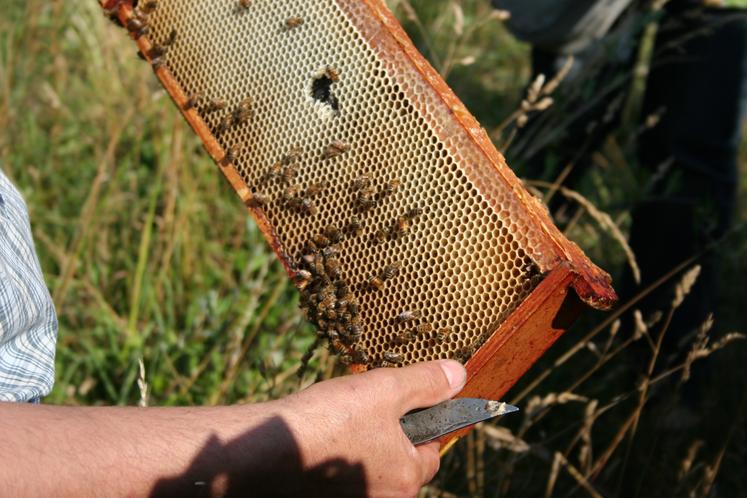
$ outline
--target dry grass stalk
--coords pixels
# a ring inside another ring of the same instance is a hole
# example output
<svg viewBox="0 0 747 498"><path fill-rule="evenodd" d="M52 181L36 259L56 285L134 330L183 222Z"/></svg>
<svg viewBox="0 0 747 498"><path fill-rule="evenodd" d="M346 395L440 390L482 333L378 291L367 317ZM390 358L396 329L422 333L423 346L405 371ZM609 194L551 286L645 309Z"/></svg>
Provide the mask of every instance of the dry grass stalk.
<svg viewBox="0 0 747 498"><path fill-rule="evenodd" d="M591 465L593 460L592 445L592 437L591 433L593 425L596 419L596 412L598 405L598 400L591 400L587 405L585 409L583 423L580 433L580 437L582 445L580 449L578 458L580 466L584 469L584 472L587 476L591 470Z"/></svg>
<svg viewBox="0 0 747 498"><path fill-rule="evenodd" d="M700 439L696 439L689 447L687 453L680 466L680 469L678 473L678 480L681 481L689 474L693 467L693 464L700 450L704 446L704 441Z"/></svg>
<svg viewBox="0 0 747 498"><path fill-rule="evenodd" d="M546 76L542 74L537 75L527 89L526 96L521 102L518 108L499 124L493 131L493 136L499 136L511 123L515 123L515 128L511 130L510 134L502 143L501 148L505 151L513 141L517 134L517 130L524 128L529 122L530 113L539 113L551 108L556 101L551 96L566 77L572 68L574 60L572 56L569 56L560 70L550 81L547 81Z"/></svg>
<svg viewBox="0 0 747 498"><path fill-rule="evenodd" d="M675 297L674 297L671 305L673 309L678 308L682 303L688 294L690 293L700 274L701 269L700 265L696 265L685 273L676 286L675 291Z"/></svg>
<svg viewBox="0 0 747 498"><path fill-rule="evenodd" d="M621 320L618 319L611 323L609 335L604 349L605 354L607 354L611 348L615 338L621 326Z"/></svg>
<svg viewBox="0 0 747 498"><path fill-rule="evenodd" d="M560 469L562 453L556 452L554 455L552 464L548 478L545 493L545 498L551 498L553 494L559 473Z"/></svg>
<svg viewBox="0 0 747 498"><path fill-rule="evenodd" d="M682 372L680 380L683 383L688 381L691 376L691 368L695 361L705 358L717 351L725 347L732 342L745 339L745 335L740 333L733 332L726 335L709 347L710 338L708 334L712 328L714 321L711 313L704 322L698 329L696 336L685 360L682 365Z"/></svg>
<svg viewBox="0 0 747 498"><path fill-rule="evenodd" d="M542 91L543 95L550 95L554 93L558 87L566 78L572 68L575 61L574 57L570 55L566 57L566 58L561 69L557 73L544 87Z"/></svg>
<svg viewBox="0 0 747 498"><path fill-rule="evenodd" d="M491 20L495 20L503 22L507 21L511 18L511 14L509 11L505 10L498 9L494 9L491 13L489 17Z"/></svg>
<svg viewBox="0 0 747 498"><path fill-rule="evenodd" d="M138 405L141 407L147 407L149 403L149 387L146 381L146 373L143 359L141 357L138 361L139 365L139 372L137 381L140 397Z"/></svg>
<svg viewBox="0 0 747 498"><path fill-rule="evenodd" d="M608 214L596 207L593 203L576 191L563 187L559 187L558 190L564 197L574 201L584 208L600 227L612 236L616 240L623 250L636 283L640 283L641 279L640 269L638 265L634 254L628 243L627 239L617 225ZM556 185L548 182L533 180L527 183L542 188L556 188Z"/></svg>
<svg viewBox="0 0 747 498"><path fill-rule="evenodd" d="M648 333L648 327L643 318L642 314L640 310L636 309L633 313L635 327L633 336L634 340L640 339L643 335Z"/></svg>
<svg viewBox="0 0 747 498"><path fill-rule="evenodd" d="M523 435L541 415L545 411L552 406L566 404L570 402L588 402L588 398L577 395L571 392L563 392L561 393L550 393L543 397L537 396L530 398L524 411L524 417L519 434Z"/></svg>
<svg viewBox="0 0 747 498"><path fill-rule="evenodd" d="M574 466L570 463L562 453L556 451L555 455L555 459L559 461L562 466L566 469L570 476L574 478L580 487L585 490L588 494L594 498L602 498L602 495L598 492L596 490L582 473ZM550 494L545 496L551 496Z"/></svg>
<svg viewBox="0 0 747 498"><path fill-rule="evenodd" d="M531 446L525 441L512 433L510 429L501 426L497 426L490 424L485 424L478 429L485 435L486 444L495 450L506 450L510 452L519 454L528 452Z"/></svg>

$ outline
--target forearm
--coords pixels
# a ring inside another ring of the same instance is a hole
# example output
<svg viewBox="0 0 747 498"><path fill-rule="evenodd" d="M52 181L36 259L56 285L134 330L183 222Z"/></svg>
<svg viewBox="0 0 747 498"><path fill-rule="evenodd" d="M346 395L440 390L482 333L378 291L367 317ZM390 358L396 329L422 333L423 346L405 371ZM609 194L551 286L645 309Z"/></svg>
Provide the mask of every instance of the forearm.
<svg viewBox="0 0 747 498"><path fill-rule="evenodd" d="M245 406L206 408L90 408L0 404L0 480L4 496L254 496L413 497L435 474L439 466L438 442L414 447L401 429L399 417L414 409L434 405L459 393L467 379L465 369L454 361L438 361L396 369L382 369L319 383L299 393L274 402Z"/></svg>
<svg viewBox="0 0 747 498"><path fill-rule="evenodd" d="M202 496L221 495L228 489L234 492L272 480L274 472L291 470L287 466L302 467L292 434L280 412L281 402L247 406L204 408L94 408L0 404L0 481L9 496L89 496L93 495L124 496L198 494Z"/></svg>

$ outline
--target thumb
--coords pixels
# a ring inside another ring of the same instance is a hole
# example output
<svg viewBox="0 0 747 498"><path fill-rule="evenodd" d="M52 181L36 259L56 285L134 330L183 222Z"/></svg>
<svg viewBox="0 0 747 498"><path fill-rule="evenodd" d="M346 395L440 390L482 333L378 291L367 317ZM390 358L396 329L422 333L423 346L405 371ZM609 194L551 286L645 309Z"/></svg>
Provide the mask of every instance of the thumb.
<svg viewBox="0 0 747 498"><path fill-rule="evenodd" d="M391 373L397 377L399 407L402 413L418 408L429 407L451 398L462 390L466 381L466 371L460 363L452 360L441 360L413 365L399 369L390 369Z"/></svg>

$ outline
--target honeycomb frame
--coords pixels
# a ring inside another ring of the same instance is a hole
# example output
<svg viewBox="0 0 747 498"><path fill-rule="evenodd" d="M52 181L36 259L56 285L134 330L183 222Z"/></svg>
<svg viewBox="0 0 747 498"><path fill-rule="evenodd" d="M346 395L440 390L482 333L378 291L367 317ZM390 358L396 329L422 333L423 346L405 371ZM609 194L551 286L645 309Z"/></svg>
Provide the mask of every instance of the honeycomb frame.
<svg viewBox="0 0 747 498"><path fill-rule="evenodd" d="M385 352L394 351L403 357L401 364L465 354L471 385L487 385L479 394L490 398L508 387L491 387L486 381L498 370L512 343L526 328L534 339L512 370L520 376L563 331L570 320L556 320L561 315L572 318L580 310L571 303L575 295L592 308L608 309L616 299L609 276L595 265L555 227L541 203L524 188L478 123L418 51L382 0L335 0L251 2L257 13L245 13L235 0L179 2L162 0L151 21L151 33L134 37L144 57L152 63L158 59L152 40L164 40L172 27L191 29L192 43L176 43L163 62L153 65L157 76L257 222L260 229L290 276L296 278L305 240L331 222L341 228L356 210L350 186L362 173L371 177L379 188L395 178L403 183L382 208L360 213L367 227L366 236L349 237L339 244L344 277L356 286L364 329L361 340L371 357L370 365L382 364ZM332 185L314 216L303 216L279 202L284 186L262 183L269 168L300 142L304 145L298 168L298 183L307 186L323 180ZM374 226L384 230L413 206L425 210L401 240L388 240L375 248L370 239ZM403 310L417 310L434 329L403 344L393 344L403 329L394 319ZM222 120L244 97L252 97L251 123L219 132ZM340 83L334 85L338 109L323 99L314 99L314 86L330 67L339 72ZM363 288L366 278L395 262L403 267L381 293ZM127 25L133 14L133 0L103 0L102 5ZM205 102L191 106L192 94L204 92L228 102L228 110L210 113ZM352 150L333 159L323 160L324 146L342 139ZM434 335L445 326L451 331L447 344L437 342ZM295 16L305 21L293 28L284 23ZM259 202L259 192L272 198L271 203ZM238 143L244 150L229 152Z"/></svg>

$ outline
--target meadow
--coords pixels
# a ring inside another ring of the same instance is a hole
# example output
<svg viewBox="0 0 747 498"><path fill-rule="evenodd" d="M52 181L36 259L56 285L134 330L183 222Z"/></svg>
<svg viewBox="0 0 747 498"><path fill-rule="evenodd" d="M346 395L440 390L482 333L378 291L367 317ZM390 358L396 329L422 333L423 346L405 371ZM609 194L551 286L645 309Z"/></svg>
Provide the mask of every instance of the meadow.
<svg viewBox="0 0 747 498"><path fill-rule="evenodd" d="M298 296L252 220L123 32L106 19L96 1L8 0L0 20L0 166L23 193L28 203L38 254L60 318L56 386L45 402L72 405L209 405L273 400L342 371L326 353L318 350L302 380L296 376L301 357L315 336L298 309ZM679 345L682 359L668 363L657 345L682 302L674 299L660 322L646 324L636 313L635 301L622 302L613 314L587 313L506 398L523 408L520 416L480 426L445 456L439 476L422 492L422 496L622 496L623 490L637 490L627 496L745 496L747 486L743 465L747 458L747 375L745 342L736 333L747 330L745 275L747 271L747 161L741 156L740 206L735 228L713 248L722 264L719 304L712 322L689 324L696 332ZM571 111L557 105L533 111L546 119L538 139L523 140L520 111L531 78L530 47L514 39L486 0L393 0L389 3L423 53L473 112L522 176L523 158L536 146L550 160ZM591 166L574 190L557 189L556 178L527 178L527 185L546 198L551 191L576 207L571 217L558 219L567 234L618 281L636 258L625 250L631 212L645 177L636 163L635 147L646 68L645 43L637 67L617 84L630 88L621 120L589 154ZM697 274L697 258L663 282L686 296ZM644 354L631 371L631 350Z"/></svg>

